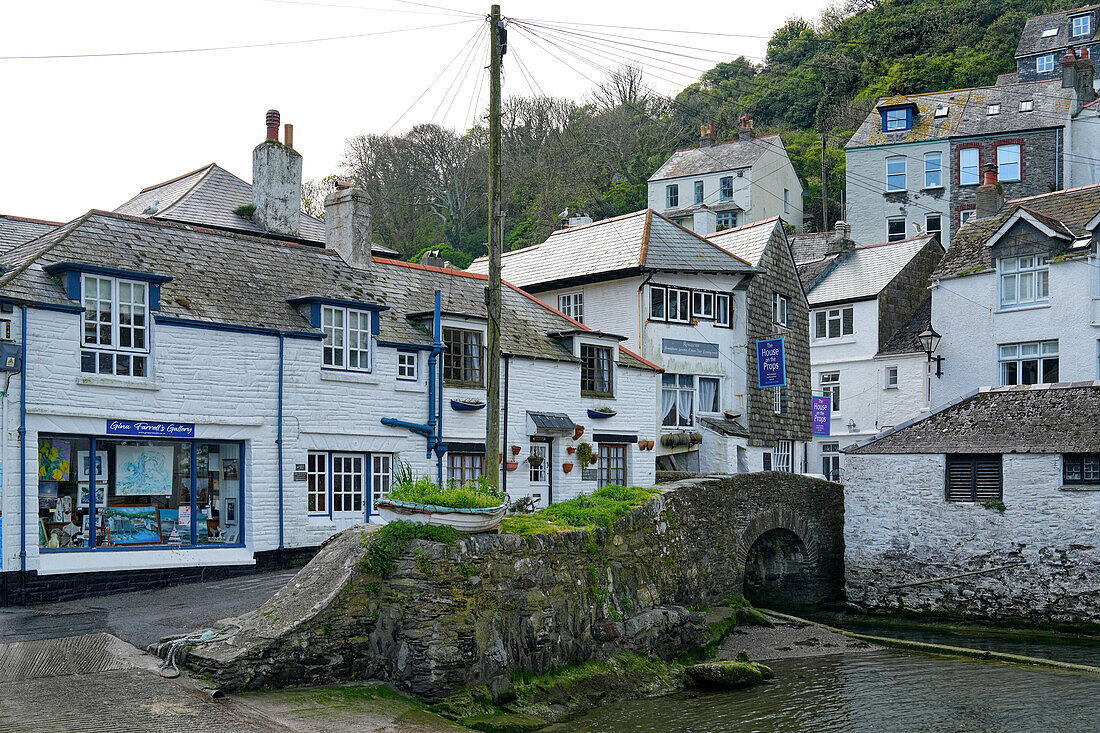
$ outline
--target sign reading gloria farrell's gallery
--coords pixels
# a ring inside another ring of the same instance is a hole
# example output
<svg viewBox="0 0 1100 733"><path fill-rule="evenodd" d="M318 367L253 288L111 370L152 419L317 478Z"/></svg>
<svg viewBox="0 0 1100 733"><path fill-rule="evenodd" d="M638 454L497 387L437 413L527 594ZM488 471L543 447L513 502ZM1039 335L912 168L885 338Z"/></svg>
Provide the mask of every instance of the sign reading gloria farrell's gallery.
<svg viewBox="0 0 1100 733"><path fill-rule="evenodd" d="M784 339L782 338L757 341L757 356L758 386L762 388L786 386L787 380L785 366L785 352Z"/></svg>
<svg viewBox="0 0 1100 733"><path fill-rule="evenodd" d="M195 434L195 424L121 420L107 420L106 435L177 438L193 438Z"/></svg>
<svg viewBox="0 0 1100 733"><path fill-rule="evenodd" d="M690 356L715 359L719 358L719 346L712 343L663 338L661 352L667 354Z"/></svg>

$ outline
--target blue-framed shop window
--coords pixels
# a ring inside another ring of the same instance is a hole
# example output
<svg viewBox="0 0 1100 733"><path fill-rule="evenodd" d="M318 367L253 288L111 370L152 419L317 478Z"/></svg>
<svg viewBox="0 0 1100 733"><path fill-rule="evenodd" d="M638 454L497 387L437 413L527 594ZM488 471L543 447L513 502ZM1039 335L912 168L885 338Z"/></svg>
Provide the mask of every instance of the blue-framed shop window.
<svg viewBox="0 0 1100 733"><path fill-rule="evenodd" d="M241 441L181 439L153 439L57 434L39 434L38 526L40 552L105 551L238 547L245 546L245 449Z"/></svg>

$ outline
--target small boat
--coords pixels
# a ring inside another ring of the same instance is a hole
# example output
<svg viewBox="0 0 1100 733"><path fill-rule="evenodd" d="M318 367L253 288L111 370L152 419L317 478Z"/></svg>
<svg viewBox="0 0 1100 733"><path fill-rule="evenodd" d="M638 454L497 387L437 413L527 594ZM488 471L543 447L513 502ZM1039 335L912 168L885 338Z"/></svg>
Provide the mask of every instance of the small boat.
<svg viewBox="0 0 1100 733"><path fill-rule="evenodd" d="M588 416L593 419L605 419L613 417L618 413L614 411L588 409L587 412Z"/></svg>
<svg viewBox="0 0 1100 733"><path fill-rule="evenodd" d="M379 499L376 504L379 515L386 522L400 520L439 526L448 526L463 532L472 533L492 531L499 526L506 513L507 502L496 507L484 508L455 508L386 499Z"/></svg>
<svg viewBox="0 0 1100 733"><path fill-rule="evenodd" d="M452 399L450 401L452 409L458 411L474 411L483 409L487 406L485 402L467 402L465 401Z"/></svg>

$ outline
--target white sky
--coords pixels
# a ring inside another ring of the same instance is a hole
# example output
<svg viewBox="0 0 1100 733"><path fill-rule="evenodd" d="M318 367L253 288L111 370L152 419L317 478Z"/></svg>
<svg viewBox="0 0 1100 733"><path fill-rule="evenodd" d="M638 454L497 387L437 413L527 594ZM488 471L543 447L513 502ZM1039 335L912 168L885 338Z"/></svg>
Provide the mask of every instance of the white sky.
<svg viewBox="0 0 1100 733"><path fill-rule="evenodd" d="M251 180L251 149L265 137L265 110L276 107L295 128L295 148L303 154L306 180L337 172L347 138L362 133L401 132L420 122L436 121L464 129L469 123L477 72L471 52L468 75L452 96L443 96L460 76L465 53L398 123L399 117L476 32L479 42L488 30L483 23L465 22L457 25L397 34L275 47L178 54L66 59L0 60L3 107L0 116L0 213L67 221L92 208L113 209L145 187L215 161L246 180ZM159 50L274 42L369 33L463 21L466 17L398 0L106 0L32 1L1 0L0 5L0 57ZM664 0L503 0L502 14L516 18L720 32L767 37L790 16L816 17L827 0L677 3ZM505 93L529 93L517 57L547 94L583 99L593 85L512 28L505 64ZM575 27L576 32L644 37L737 55L764 56L766 39L647 33L632 30ZM667 55L648 77L655 88L668 93L691 82L677 62L703 70L712 63ZM653 54L653 44L623 38L639 47L598 46L592 37L572 39L603 54ZM422 0L428 4L485 14L491 3L465 0ZM569 47L558 37L559 49L538 41L595 80L603 74L561 50ZM678 53L720 59L712 54L669 48ZM611 67L611 60L590 56L594 61Z"/></svg>

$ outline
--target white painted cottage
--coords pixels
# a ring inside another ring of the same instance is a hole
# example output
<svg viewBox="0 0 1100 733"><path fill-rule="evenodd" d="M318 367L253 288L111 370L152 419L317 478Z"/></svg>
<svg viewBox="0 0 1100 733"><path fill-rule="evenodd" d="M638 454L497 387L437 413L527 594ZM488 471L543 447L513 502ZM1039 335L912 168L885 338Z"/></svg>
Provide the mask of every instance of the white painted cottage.
<svg viewBox="0 0 1100 733"><path fill-rule="evenodd" d="M40 600L90 590L165 582L218 567L242 568L297 548L315 547L343 527L373 519L373 501L387 493L402 462L423 476L467 481L485 472L485 276L371 257L369 201L362 192L345 187L328 196L326 246L97 210L0 254L0 376L3 385L0 556L7 599ZM658 369L620 346L621 336L592 331L509 285L502 297L503 479L511 497L533 495L542 506L611 483L652 484L654 454L639 446L657 437L653 417ZM581 431L598 453L598 463L583 472L570 453ZM270 139L256 148L267 159L296 152ZM590 418L596 408L611 408L613 417Z"/></svg>
<svg viewBox="0 0 1100 733"><path fill-rule="evenodd" d="M1100 621L1100 448L1100 381L980 389L924 416L846 449L844 535L847 602L878 612L906 612L990 620L1097 625Z"/></svg>

